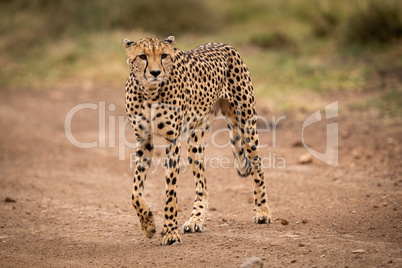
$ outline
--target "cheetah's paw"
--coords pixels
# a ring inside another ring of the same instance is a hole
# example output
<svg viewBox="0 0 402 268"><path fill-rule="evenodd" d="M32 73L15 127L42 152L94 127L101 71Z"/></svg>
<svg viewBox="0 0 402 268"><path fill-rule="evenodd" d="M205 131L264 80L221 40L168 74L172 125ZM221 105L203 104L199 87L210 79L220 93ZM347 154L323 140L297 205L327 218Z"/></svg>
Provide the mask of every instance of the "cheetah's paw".
<svg viewBox="0 0 402 268"><path fill-rule="evenodd" d="M255 210L254 211L254 215L253 217L254 223L261 224L271 223L271 214L268 208L260 208Z"/></svg>
<svg viewBox="0 0 402 268"><path fill-rule="evenodd" d="M182 228L184 233L188 233L201 232L203 231L203 223L201 220L197 219L191 219L185 223Z"/></svg>
<svg viewBox="0 0 402 268"><path fill-rule="evenodd" d="M181 238L179 234L178 230L174 230L169 232L164 235L163 236L163 240L162 245L171 245L177 242L181 243Z"/></svg>
<svg viewBox="0 0 402 268"><path fill-rule="evenodd" d="M156 231L155 222L153 216L149 216L145 221L141 223L141 229L145 232L145 236L148 238L152 238L155 235Z"/></svg>

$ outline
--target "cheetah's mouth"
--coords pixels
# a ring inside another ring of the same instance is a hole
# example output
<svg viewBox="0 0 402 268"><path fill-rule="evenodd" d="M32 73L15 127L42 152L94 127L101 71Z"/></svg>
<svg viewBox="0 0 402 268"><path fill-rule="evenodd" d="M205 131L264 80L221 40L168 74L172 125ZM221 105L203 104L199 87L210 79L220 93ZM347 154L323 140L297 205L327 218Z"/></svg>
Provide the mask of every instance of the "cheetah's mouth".
<svg viewBox="0 0 402 268"><path fill-rule="evenodd" d="M159 85L164 79L161 77L148 77L144 76L144 80L150 84L154 85L155 86Z"/></svg>
<svg viewBox="0 0 402 268"><path fill-rule="evenodd" d="M153 84L158 84L163 80L160 78L151 78L153 79L149 79L148 81Z"/></svg>

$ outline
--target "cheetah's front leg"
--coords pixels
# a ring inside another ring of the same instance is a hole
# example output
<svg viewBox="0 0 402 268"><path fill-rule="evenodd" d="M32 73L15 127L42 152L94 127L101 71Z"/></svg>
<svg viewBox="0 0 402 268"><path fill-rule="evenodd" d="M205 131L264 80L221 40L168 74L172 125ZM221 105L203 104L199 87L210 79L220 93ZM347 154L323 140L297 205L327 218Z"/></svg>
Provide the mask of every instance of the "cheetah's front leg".
<svg viewBox="0 0 402 268"><path fill-rule="evenodd" d="M204 131L199 132L191 132L187 142L188 152L188 159L193 171L194 179L195 179L196 193L194 204L190 219L183 225L183 232L202 232L203 228L206 211L208 204L208 195L206 181L204 174L205 169L204 166L204 148L205 150L203 139L204 135Z"/></svg>
<svg viewBox="0 0 402 268"><path fill-rule="evenodd" d="M162 236L163 234L163 245L170 245L176 242L181 242L181 237L180 237L177 225L177 182L179 174L180 148L180 143L178 140L174 140L169 146L166 150L167 155L166 170L166 203L164 216L163 229Z"/></svg>
<svg viewBox="0 0 402 268"><path fill-rule="evenodd" d="M152 238L155 234L155 223L152 212L151 212L142 195L144 187L144 183L146 179L147 172L150 166L152 161L153 148L152 137L147 137L149 138L143 139L137 143L137 148L135 164L135 172L133 181L132 200L132 204L136 211L140 221L141 229L144 231L147 238Z"/></svg>

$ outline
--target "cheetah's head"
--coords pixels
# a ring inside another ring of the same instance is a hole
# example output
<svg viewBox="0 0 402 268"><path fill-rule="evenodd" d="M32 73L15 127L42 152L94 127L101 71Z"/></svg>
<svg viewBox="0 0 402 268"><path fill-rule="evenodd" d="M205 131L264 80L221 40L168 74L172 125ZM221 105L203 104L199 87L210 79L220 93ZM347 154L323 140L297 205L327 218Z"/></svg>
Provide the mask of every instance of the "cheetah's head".
<svg viewBox="0 0 402 268"><path fill-rule="evenodd" d="M174 48L175 40L174 36L170 36L166 40L162 41L156 38L144 38L137 42L134 42L128 39L124 39L122 43L126 50L127 56L127 63L133 73L143 84L148 89L156 88L159 84L167 79L173 67L174 55Z"/></svg>

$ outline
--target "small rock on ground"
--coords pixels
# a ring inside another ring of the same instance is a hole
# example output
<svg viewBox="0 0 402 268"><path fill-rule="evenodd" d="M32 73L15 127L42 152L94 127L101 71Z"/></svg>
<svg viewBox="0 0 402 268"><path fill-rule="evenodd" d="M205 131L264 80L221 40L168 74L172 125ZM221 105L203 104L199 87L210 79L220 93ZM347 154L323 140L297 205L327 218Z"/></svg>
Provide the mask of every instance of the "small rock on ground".
<svg viewBox="0 0 402 268"><path fill-rule="evenodd" d="M313 160L313 158L311 154L307 153L302 155L299 158L298 162L301 164L307 164L312 162Z"/></svg>
<svg viewBox="0 0 402 268"><path fill-rule="evenodd" d="M4 201L7 203L16 203L16 200L12 199L13 198L6 197Z"/></svg>
<svg viewBox="0 0 402 268"><path fill-rule="evenodd" d="M241 268L261 268L263 267L263 263L261 259L262 258L256 257L249 257L251 258L247 258L240 267Z"/></svg>

